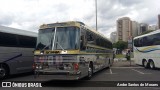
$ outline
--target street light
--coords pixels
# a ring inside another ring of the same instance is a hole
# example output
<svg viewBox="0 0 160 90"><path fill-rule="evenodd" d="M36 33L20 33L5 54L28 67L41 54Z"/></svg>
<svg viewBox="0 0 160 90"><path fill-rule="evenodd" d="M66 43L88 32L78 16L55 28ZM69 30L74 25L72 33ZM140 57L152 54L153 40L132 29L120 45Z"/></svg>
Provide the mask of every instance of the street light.
<svg viewBox="0 0 160 90"><path fill-rule="evenodd" d="M95 7L96 19L96 31L98 31L97 24L97 0L95 0Z"/></svg>

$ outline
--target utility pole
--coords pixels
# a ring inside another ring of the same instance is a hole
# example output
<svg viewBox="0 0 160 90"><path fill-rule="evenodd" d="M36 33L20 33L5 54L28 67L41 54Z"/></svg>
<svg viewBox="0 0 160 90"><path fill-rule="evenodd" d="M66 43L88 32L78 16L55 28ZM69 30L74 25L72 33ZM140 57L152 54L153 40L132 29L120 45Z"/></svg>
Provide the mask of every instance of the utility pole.
<svg viewBox="0 0 160 90"><path fill-rule="evenodd" d="M98 31L97 24L97 0L95 0L95 7L96 19L96 31Z"/></svg>

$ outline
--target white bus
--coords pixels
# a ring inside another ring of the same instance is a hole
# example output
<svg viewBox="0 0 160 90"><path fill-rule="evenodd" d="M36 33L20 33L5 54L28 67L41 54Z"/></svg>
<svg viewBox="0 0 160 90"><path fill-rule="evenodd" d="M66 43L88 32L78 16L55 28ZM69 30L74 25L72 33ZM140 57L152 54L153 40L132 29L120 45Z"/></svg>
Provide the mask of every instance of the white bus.
<svg viewBox="0 0 160 90"><path fill-rule="evenodd" d="M160 68L160 30L155 30L157 31L154 31L150 33L136 37L134 39L134 56L136 64L142 65L146 68L152 68L150 69Z"/></svg>
<svg viewBox="0 0 160 90"><path fill-rule="evenodd" d="M1 26L0 27L0 78L2 79L8 75L21 73L28 72L32 71L33 57L33 53L36 43L36 39L38 34L34 32L31 32L17 29Z"/></svg>

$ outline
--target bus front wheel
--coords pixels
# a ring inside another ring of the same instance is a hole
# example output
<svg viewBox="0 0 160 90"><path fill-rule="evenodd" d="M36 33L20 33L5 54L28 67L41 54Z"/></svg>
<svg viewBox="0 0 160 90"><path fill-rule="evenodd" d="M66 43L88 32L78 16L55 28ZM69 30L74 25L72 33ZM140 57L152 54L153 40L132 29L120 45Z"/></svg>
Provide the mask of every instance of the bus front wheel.
<svg viewBox="0 0 160 90"><path fill-rule="evenodd" d="M2 64L1 66L0 64L0 79L4 79L8 74L7 70L7 66L6 66Z"/></svg>
<svg viewBox="0 0 160 90"><path fill-rule="evenodd" d="M90 80L93 75L93 64L91 62L88 68L88 74L87 79Z"/></svg>

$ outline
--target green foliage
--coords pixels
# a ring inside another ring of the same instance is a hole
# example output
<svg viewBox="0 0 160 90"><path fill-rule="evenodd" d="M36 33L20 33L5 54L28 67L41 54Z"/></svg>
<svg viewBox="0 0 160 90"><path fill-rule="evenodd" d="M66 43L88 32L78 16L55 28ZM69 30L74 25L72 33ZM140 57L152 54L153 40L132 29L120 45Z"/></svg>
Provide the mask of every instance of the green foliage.
<svg viewBox="0 0 160 90"><path fill-rule="evenodd" d="M119 42L113 43L113 48L116 48L122 50L127 49L127 42L121 41L117 41Z"/></svg>
<svg viewBox="0 0 160 90"><path fill-rule="evenodd" d="M121 54L116 54L116 58L125 58L125 55Z"/></svg>
<svg viewBox="0 0 160 90"><path fill-rule="evenodd" d="M149 30L144 32L141 34L142 35L155 31L153 30Z"/></svg>

